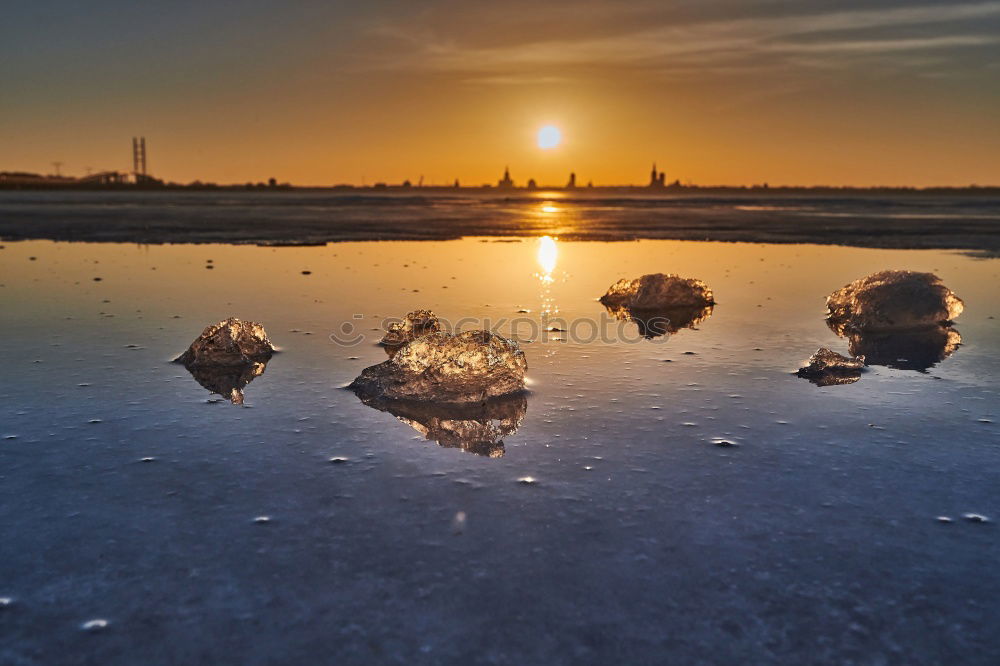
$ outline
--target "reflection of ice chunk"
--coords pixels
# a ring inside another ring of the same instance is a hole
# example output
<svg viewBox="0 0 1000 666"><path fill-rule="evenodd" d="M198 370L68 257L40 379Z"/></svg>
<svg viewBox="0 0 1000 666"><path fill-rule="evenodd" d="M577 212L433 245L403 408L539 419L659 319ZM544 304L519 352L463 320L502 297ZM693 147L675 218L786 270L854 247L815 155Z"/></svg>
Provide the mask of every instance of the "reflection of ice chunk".
<svg viewBox="0 0 1000 666"><path fill-rule="evenodd" d="M366 368L349 386L360 396L453 403L480 402L487 399L523 391L527 364L523 353L515 342L481 329L454 335L440 332L428 334L403 345L390 359L380 364Z"/></svg>
<svg viewBox="0 0 1000 666"><path fill-rule="evenodd" d="M199 384L209 391L223 396L234 404L242 405L244 401L243 389L254 379L262 374L266 367L266 362L253 362L243 366L187 366L188 370Z"/></svg>
<svg viewBox="0 0 1000 666"><path fill-rule="evenodd" d="M714 303L713 291L704 283L699 280L664 274L648 274L636 279L622 279L612 285L600 300L611 315L619 319L635 321L639 328L640 334L647 338L676 333L683 328L693 328L711 315Z"/></svg>
<svg viewBox="0 0 1000 666"><path fill-rule="evenodd" d="M865 356L859 356L852 358L844 356L827 348L820 348L809 359L806 364L795 373L799 376L806 378L818 386L824 386L848 384L856 382L860 379L865 363Z"/></svg>
<svg viewBox="0 0 1000 666"><path fill-rule="evenodd" d="M398 347L418 337L441 330L441 326L437 316L431 310L417 310L407 314L401 322L394 322L389 325L386 333L380 343L389 347Z"/></svg>
<svg viewBox="0 0 1000 666"><path fill-rule="evenodd" d="M208 326L203 332L176 361L189 366L244 366L256 361L267 361L273 354L274 348L261 324L232 317L216 324Z"/></svg>
<svg viewBox="0 0 1000 666"><path fill-rule="evenodd" d="M868 365L878 365L904 370L924 371L949 357L960 346L962 339L958 331L950 327L935 326L927 328L901 331L855 332L848 334L849 347L850 353L864 356Z"/></svg>
<svg viewBox="0 0 1000 666"><path fill-rule="evenodd" d="M618 319L636 322L641 336L648 338L677 333L680 329L693 328L711 316L714 307L710 305L704 307L674 308L658 310L638 310L621 307L606 307L607 312Z"/></svg>
<svg viewBox="0 0 1000 666"><path fill-rule="evenodd" d="M831 294L827 300L829 323L841 336L847 331L875 331L912 329L938 326L948 323L960 315L964 307L963 302L933 274L907 271L882 271L855 281Z"/></svg>
<svg viewBox="0 0 1000 666"><path fill-rule="evenodd" d="M527 407L527 400L523 394L491 399L483 403L461 404L436 404L432 403L381 399L362 396L362 402L370 407L390 413L431 440L445 447L460 448L465 451L496 458L504 455L503 439L515 433L522 423Z"/></svg>
<svg viewBox="0 0 1000 666"><path fill-rule="evenodd" d="M637 279L622 279L612 285L600 300L602 304L610 308L626 308L632 310L661 310L679 308L699 308L714 305L713 291L704 283L697 279L685 278L676 275L659 273L644 275Z"/></svg>

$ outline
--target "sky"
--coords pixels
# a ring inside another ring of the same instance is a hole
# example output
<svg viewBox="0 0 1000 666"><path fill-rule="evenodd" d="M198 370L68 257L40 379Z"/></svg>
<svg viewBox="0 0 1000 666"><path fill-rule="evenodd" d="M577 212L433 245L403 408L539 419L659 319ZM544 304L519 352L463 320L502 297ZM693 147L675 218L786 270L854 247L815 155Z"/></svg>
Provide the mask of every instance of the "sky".
<svg viewBox="0 0 1000 666"><path fill-rule="evenodd" d="M0 26L0 169L51 173L58 160L64 173L131 168L131 136L146 136L150 173L170 181L255 182L270 179L305 185L414 181L427 184L496 182L507 164L515 181L564 184L572 170L581 184L645 183L654 159L669 181L715 184L941 185L1000 184L1000 2L913 2L729 0L432 1L301 2L272 0L36 1L5 7ZM564 141L554 149L540 150L534 135L547 123L560 128Z"/></svg>

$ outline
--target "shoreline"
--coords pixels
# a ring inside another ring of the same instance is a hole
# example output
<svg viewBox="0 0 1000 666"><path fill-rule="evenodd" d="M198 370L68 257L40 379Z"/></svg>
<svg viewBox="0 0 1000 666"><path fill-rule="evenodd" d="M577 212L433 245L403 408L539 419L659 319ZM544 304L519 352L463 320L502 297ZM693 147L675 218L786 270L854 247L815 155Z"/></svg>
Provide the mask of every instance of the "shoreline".
<svg viewBox="0 0 1000 666"><path fill-rule="evenodd" d="M629 184L617 185L579 185L571 187L555 185L528 186L524 185L417 185L378 183L371 185L337 184L331 185L306 185L254 183L238 184L220 184L198 181L186 184L153 180L147 183L121 183L107 184L61 180L57 182L4 180L0 177L0 192L249 192L381 195L387 194L476 195L510 196L523 194L529 196L555 192L583 196L605 196L610 194L653 197L718 196L966 196L1000 197L1000 185L865 186L845 185L721 185L671 184L659 186Z"/></svg>
<svg viewBox="0 0 1000 666"><path fill-rule="evenodd" d="M218 192L216 197L202 192L0 192L0 240L40 240L92 242L290 245L314 245L350 241L402 241L553 236L569 241L628 241L650 239L790 244L805 243L891 249L947 249L977 251L991 257L1000 252L1000 197L924 196L771 196L679 197L568 196L564 191L543 191L528 197L443 194L369 194Z"/></svg>

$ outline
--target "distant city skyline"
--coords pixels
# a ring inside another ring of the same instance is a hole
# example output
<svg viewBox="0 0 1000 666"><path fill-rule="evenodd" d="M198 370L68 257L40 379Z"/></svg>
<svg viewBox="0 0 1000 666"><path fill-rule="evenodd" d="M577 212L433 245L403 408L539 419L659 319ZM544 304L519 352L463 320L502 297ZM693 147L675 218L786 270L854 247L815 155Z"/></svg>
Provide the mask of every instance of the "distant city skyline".
<svg viewBox="0 0 1000 666"><path fill-rule="evenodd" d="M530 177L520 181L514 178L509 165L505 166L501 177L494 182L462 183L458 177L449 183L426 182L422 175L416 182L408 178L395 182L377 180L373 182L349 183L307 184L280 181L274 176L237 183L217 182L198 178L185 182L159 178L147 170L147 150L145 137L132 137L132 169L128 170L113 169L96 171L90 167L84 176L61 172L64 162L52 162L54 173L37 173L18 170L0 169L0 189L11 189L97 187L126 188L140 186L144 189L170 187L213 187L262 189L317 188L401 189L426 187L439 189L556 190L571 190L593 188L630 188L673 192L703 190L733 190L752 189L765 191L771 189L806 190L852 189L857 190L894 189L898 190L951 189L975 191L992 191L1000 188L1000 184L977 183L955 186L948 185L852 186L821 184L771 184L766 181L750 183L697 183L677 178L668 181L666 173L653 162L646 182L596 183L592 180L578 183L576 171L570 172L564 184L542 182Z"/></svg>
<svg viewBox="0 0 1000 666"><path fill-rule="evenodd" d="M520 180L563 185L572 171L580 184L642 184L651 159L670 181L722 184L957 186L1000 183L1000 2L818 0L791 8L765 0L721 0L714 3L590 0L538 4L517 0L501 3L375 1L348 5L306 1L278 7L262 0L234 5L217 1L146 4L112 0L90 4L59 1L11 5L0 23L0 122L6 130L0 145L0 170L72 174L131 169L131 154L121 146L132 136L145 136L150 146L148 173L172 182L253 183L270 178L302 185L397 183L496 183L498 166L509 164ZM542 149L535 137L543 127L558 128L559 144Z"/></svg>

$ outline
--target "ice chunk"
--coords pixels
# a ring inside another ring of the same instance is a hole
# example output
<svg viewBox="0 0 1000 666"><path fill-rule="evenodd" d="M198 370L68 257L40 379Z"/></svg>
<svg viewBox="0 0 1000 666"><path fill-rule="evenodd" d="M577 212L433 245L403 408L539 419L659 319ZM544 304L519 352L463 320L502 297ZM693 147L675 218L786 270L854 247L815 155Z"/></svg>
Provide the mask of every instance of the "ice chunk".
<svg viewBox="0 0 1000 666"><path fill-rule="evenodd" d="M263 373L267 363L275 350L261 324L234 318L230 318L208 327L176 361L184 364L198 383L211 392L220 394L235 404L244 404L243 389L255 378Z"/></svg>
<svg viewBox="0 0 1000 666"><path fill-rule="evenodd" d="M828 317L831 327L841 335L848 331L876 331L913 329L940 326L948 323L962 314L964 303L932 273L893 270L878 272L853 282L831 294L827 299Z"/></svg>
<svg viewBox="0 0 1000 666"><path fill-rule="evenodd" d="M441 332L433 333L417 338L402 346L392 358L380 364L366 368L349 386L362 397L455 403L477 402L522 391L527 364L524 354L515 342L484 330L477 330L454 335Z"/></svg>
<svg viewBox="0 0 1000 666"><path fill-rule="evenodd" d="M853 383L859 380L865 364L865 356L859 356L852 358L844 356L825 347L817 350L809 359L806 365L802 367L795 373L799 376L806 378L818 386L840 385Z"/></svg>
<svg viewBox="0 0 1000 666"><path fill-rule="evenodd" d="M693 328L713 314L714 297L711 289L699 280L664 274L649 274L633 280L623 279L612 285L600 300L611 315L619 319L636 322L642 336L648 338L675 333L684 328Z"/></svg>
<svg viewBox="0 0 1000 666"><path fill-rule="evenodd" d="M225 320L207 327L203 332L176 361L184 364L189 367L206 366L244 366L259 361L268 361L274 352L274 348L261 324L231 317Z"/></svg>
<svg viewBox="0 0 1000 666"><path fill-rule="evenodd" d="M697 279L685 278L672 274L645 274L638 279L622 279L612 285L600 300L603 305L612 308L626 308L632 310L659 310L675 308L699 308L714 305L713 291L704 283Z"/></svg>
<svg viewBox="0 0 1000 666"><path fill-rule="evenodd" d="M417 310L407 314L401 322L394 322L389 325L386 333L382 339L380 344L390 347L398 347L425 334L441 331L441 326L437 316L431 310Z"/></svg>

